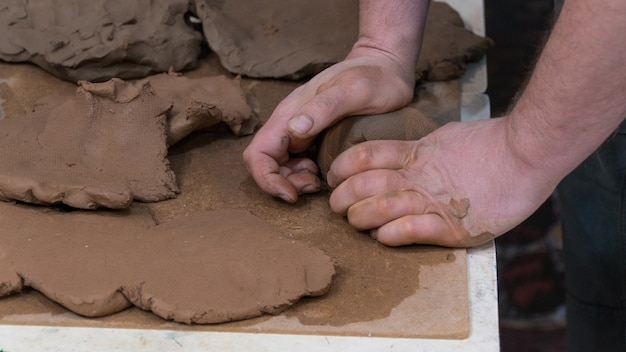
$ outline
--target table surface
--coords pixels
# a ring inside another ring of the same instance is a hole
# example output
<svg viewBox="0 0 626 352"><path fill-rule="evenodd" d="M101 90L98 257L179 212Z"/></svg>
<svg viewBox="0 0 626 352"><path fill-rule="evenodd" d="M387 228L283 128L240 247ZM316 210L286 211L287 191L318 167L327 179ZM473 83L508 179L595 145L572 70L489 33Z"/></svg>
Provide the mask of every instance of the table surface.
<svg viewBox="0 0 626 352"><path fill-rule="evenodd" d="M459 340L343 336L302 335L255 333L179 331L136 329L0 325L0 352L32 351L150 351L155 350L184 351L308 351L495 351L499 349L495 247L492 241L484 245L467 250L470 314L470 333L468 338ZM489 99L484 93L487 85L485 60L469 66L461 82L462 99L461 121L490 118ZM483 0L445 0L460 13L467 27L479 35L485 35Z"/></svg>

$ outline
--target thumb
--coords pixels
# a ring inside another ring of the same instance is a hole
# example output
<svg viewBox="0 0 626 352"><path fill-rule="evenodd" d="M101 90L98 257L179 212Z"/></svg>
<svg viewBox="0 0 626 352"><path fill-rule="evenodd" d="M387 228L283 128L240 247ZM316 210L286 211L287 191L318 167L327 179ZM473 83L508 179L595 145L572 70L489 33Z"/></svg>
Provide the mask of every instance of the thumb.
<svg viewBox="0 0 626 352"><path fill-rule="evenodd" d="M346 91L336 84L326 89L321 90L299 109L298 113L293 116L287 123L288 132L290 136L290 152L300 152L305 150L311 143L314 138L325 129L344 117L349 115L353 115L363 108L363 100L346 95Z"/></svg>

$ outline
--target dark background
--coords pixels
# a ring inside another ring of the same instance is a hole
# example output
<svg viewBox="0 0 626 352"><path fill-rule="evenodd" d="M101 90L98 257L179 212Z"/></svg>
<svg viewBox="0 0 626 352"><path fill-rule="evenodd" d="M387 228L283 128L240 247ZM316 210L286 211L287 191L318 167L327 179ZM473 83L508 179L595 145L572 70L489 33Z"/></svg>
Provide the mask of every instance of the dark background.
<svg viewBox="0 0 626 352"><path fill-rule="evenodd" d="M519 351L530 352L538 351L544 352L565 351L566 347L564 335L565 319L563 276L563 266L561 258L561 233L559 223L558 199L552 197L530 218L510 232L496 240L498 273L501 351L506 352ZM485 14L487 34L497 44L487 53L488 81L488 94L491 102L492 116L503 116L523 86L554 20L553 0L485 0Z"/></svg>

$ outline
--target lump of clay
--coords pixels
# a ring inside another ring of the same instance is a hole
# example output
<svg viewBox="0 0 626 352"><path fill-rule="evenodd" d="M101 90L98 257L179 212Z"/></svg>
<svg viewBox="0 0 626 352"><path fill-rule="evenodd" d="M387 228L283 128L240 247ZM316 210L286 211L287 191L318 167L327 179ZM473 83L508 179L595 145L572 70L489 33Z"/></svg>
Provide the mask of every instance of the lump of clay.
<svg viewBox="0 0 626 352"><path fill-rule="evenodd" d="M149 81L157 94L164 100L173 104L168 123L168 145L173 145L192 132L209 128L224 122L236 136L252 134L259 123L258 118L248 103L247 98L240 84L240 79L231 79L224 76L216 76L191 79L175 74L162 74L149 77Z"/></svg>
<svg viewBox="0 0 626 352"><path fill-rule="evenodd" d="M184 323L216 323L255 317L266 313L277 314L304 296L320 296L328 291L335 271L333 260L320 250L281 237L279 229L245 211L231 210L218 210L200 213L156 226L149 213L133 207L125 213L99 212L79 212L61 213L45 208L40 209L0 202L0 226L4 234L0 238L0 297L31 287L78 314L93 317L111 314L133 305L152 312L162 318Z"/></svg>
<svg viewBox="0 0 626 352"><path fill-rule="evenodd" d="M201 35L186 25L184 16L189 9L189 0L122 1L116 0L37 1L15 0L0 0L0 60L11 62L32 62L62 79L74 82L79 80L104 81L114 77L123 78L144 77L153 72L166 72L171 69L178 71L194 68L201 50Z"/></svg>
<svg viewBox="0 0 626 352"><path fill-rule="evenodd" d="M332 162L343 151L359 143L372 140L417 140L425 136L439 127L437 123L413 107L406 107L386 114L351 116L343 119L325 132L319 145L317 163L324 179Z"/></svg>
<svg viewBox="0 0 626 352"><path fill-rule="evenodd" d="M166 130L166 113L171 107L155 94L147 81L133 84L114 79L108 82L96 84L81 82L74 97L50 97L28 116L0 120L0 199L21 201L40 204L63 203L76 208L94 209L99 207L118 208L127 208L133 199L144 201L157 201L174 197L178 189L167 159Z"/></svg>
<svg viewBox="0 0 626 352"><path fill-rule="evenodd" d="M358 35L358 0L327 0L319 1L297 0L273 0L259 2L196 0L196 12L202 21L204 33L211 49L216 52L224 66L233 73L260 78L264 77L297 79L314 74L332 64L342 60L350 50ZM477 36L465 29L458 13L445 3L432 2L428 14L422 51L417 67L417 79L444 80L456 78L465 73L465 62L479 60L493 43L490 39Z"/></svg>

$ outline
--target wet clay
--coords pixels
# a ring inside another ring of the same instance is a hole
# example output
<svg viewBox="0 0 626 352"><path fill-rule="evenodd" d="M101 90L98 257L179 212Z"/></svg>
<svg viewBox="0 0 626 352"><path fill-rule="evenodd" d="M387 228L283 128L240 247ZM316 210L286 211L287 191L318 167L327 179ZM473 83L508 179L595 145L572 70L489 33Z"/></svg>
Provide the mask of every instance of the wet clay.
<svg viewBox="0 0 626 352"><path fill-rule="evenodd" d="M0 59L9 62L31 62L62 79L74 82L79 80L104 81L114 77L125 79L143 77L155 72L180 71L196 67L201 48L201 35L190 28L185 22L185 14L189 9L189 0L158 0L147 2L102 0L50 1L0 0Z"/></svg>
<svg viewBox="0 0 626 352"><path fill-rule="evenodd" d="M318 296L328 291L335 271L333 260L320 250L283 237L277 228L245 211L237 210L219 210L202 212L156 225L148 211L135 207L125 212L64 212L0 202L0 227L4 230L0 242L0 295L4 296L31 287L76 313L92 317L112 314L133 305L166 319L189 324L219 323L281 312L304 296Z"/></svg>
<svg viewBox="0 0 626 352"><path fill-rule="evenodd" d="M173 107L169 113L168 126L168 145L174 145L192 132L206 130L221 123L226 124L235 135L239 136L252 134L259 124L258 118L248 103L247 98L241 86L240 78L231 79L221 75L217 76L191 79L177 74L172 73L151 76L148 78L157 95L165 101L172 103Z"/></svg>
<svg viewBox="0 0 626 352"><path fill-rule="evenodd" d="M132 84L115 79L102 84L80 83L74 97L48 97L29 115L18 118L5 118L0 123L0 199L43 204L63 203L76 208L92 209L100 207L117 208L127 208L133 198L143 201L156 201L174 197L178 189L167 159L166 132L166 112L172 107L158 98L147 82Z"/></svg>
<svg viewBox="0 0 626 352"><path fill-rule="evenodd" d="M251 134L258 124L258 119L247 102L239 81L220 76L191 79L174 74L161 74L140 82L130 83L115 79L102 83L81 82L75 96L47 97L35 105L35 111L27 116L0 121L0 133L3 137L0 141L0 199L43 204L63 203L76 208L93 209L100 207L127 208L134 199L147 202L158 201L174 197L179 190L167 159L167 144L172 145L193 132L215 126L223 122L237 135Z"/></svg>
<svg viewBox="0 0 626 352"><path fill-rule="evenodd" d="M374 140L418 140L448 122L458 120L460 107L459 92L459 82L456 80L447 82L421 82L416 89L414 99L408 106L392 112L382 114L351 116L345 118L326 130L322 136L317 148L317 163L323 177L325 178L331 164L340 153L353 146L362 142Z"/></svg>
<svg viewBox="0 0 626 352"><path fill-rule="evenodd" d="M212 50L216 52L224 66L233 73L260 78L282 78L297 79L312 75L341 60L348 54L358 35L358 0L295 1L291 0L276 0L256 2L196 0L196 10L203 23L204 34ZM438 81L460 77L465 71L465 63L479 60L493 43L490 39L477 36L465 29L459 14L447 4L432 1L430 6L420 58L417 64L417 78Z"/></svg>
<svg viewBox="0 0 626 352"><path fill-rule="evenodd" d="M371 115L362 115L345 118L326 131L319 146L317 163L324 179L332 162L340 153L353 146L362 142L374 140L417 140L425 136L439 127L433 120L414 108L409 106L390 113Z"/></svg>

